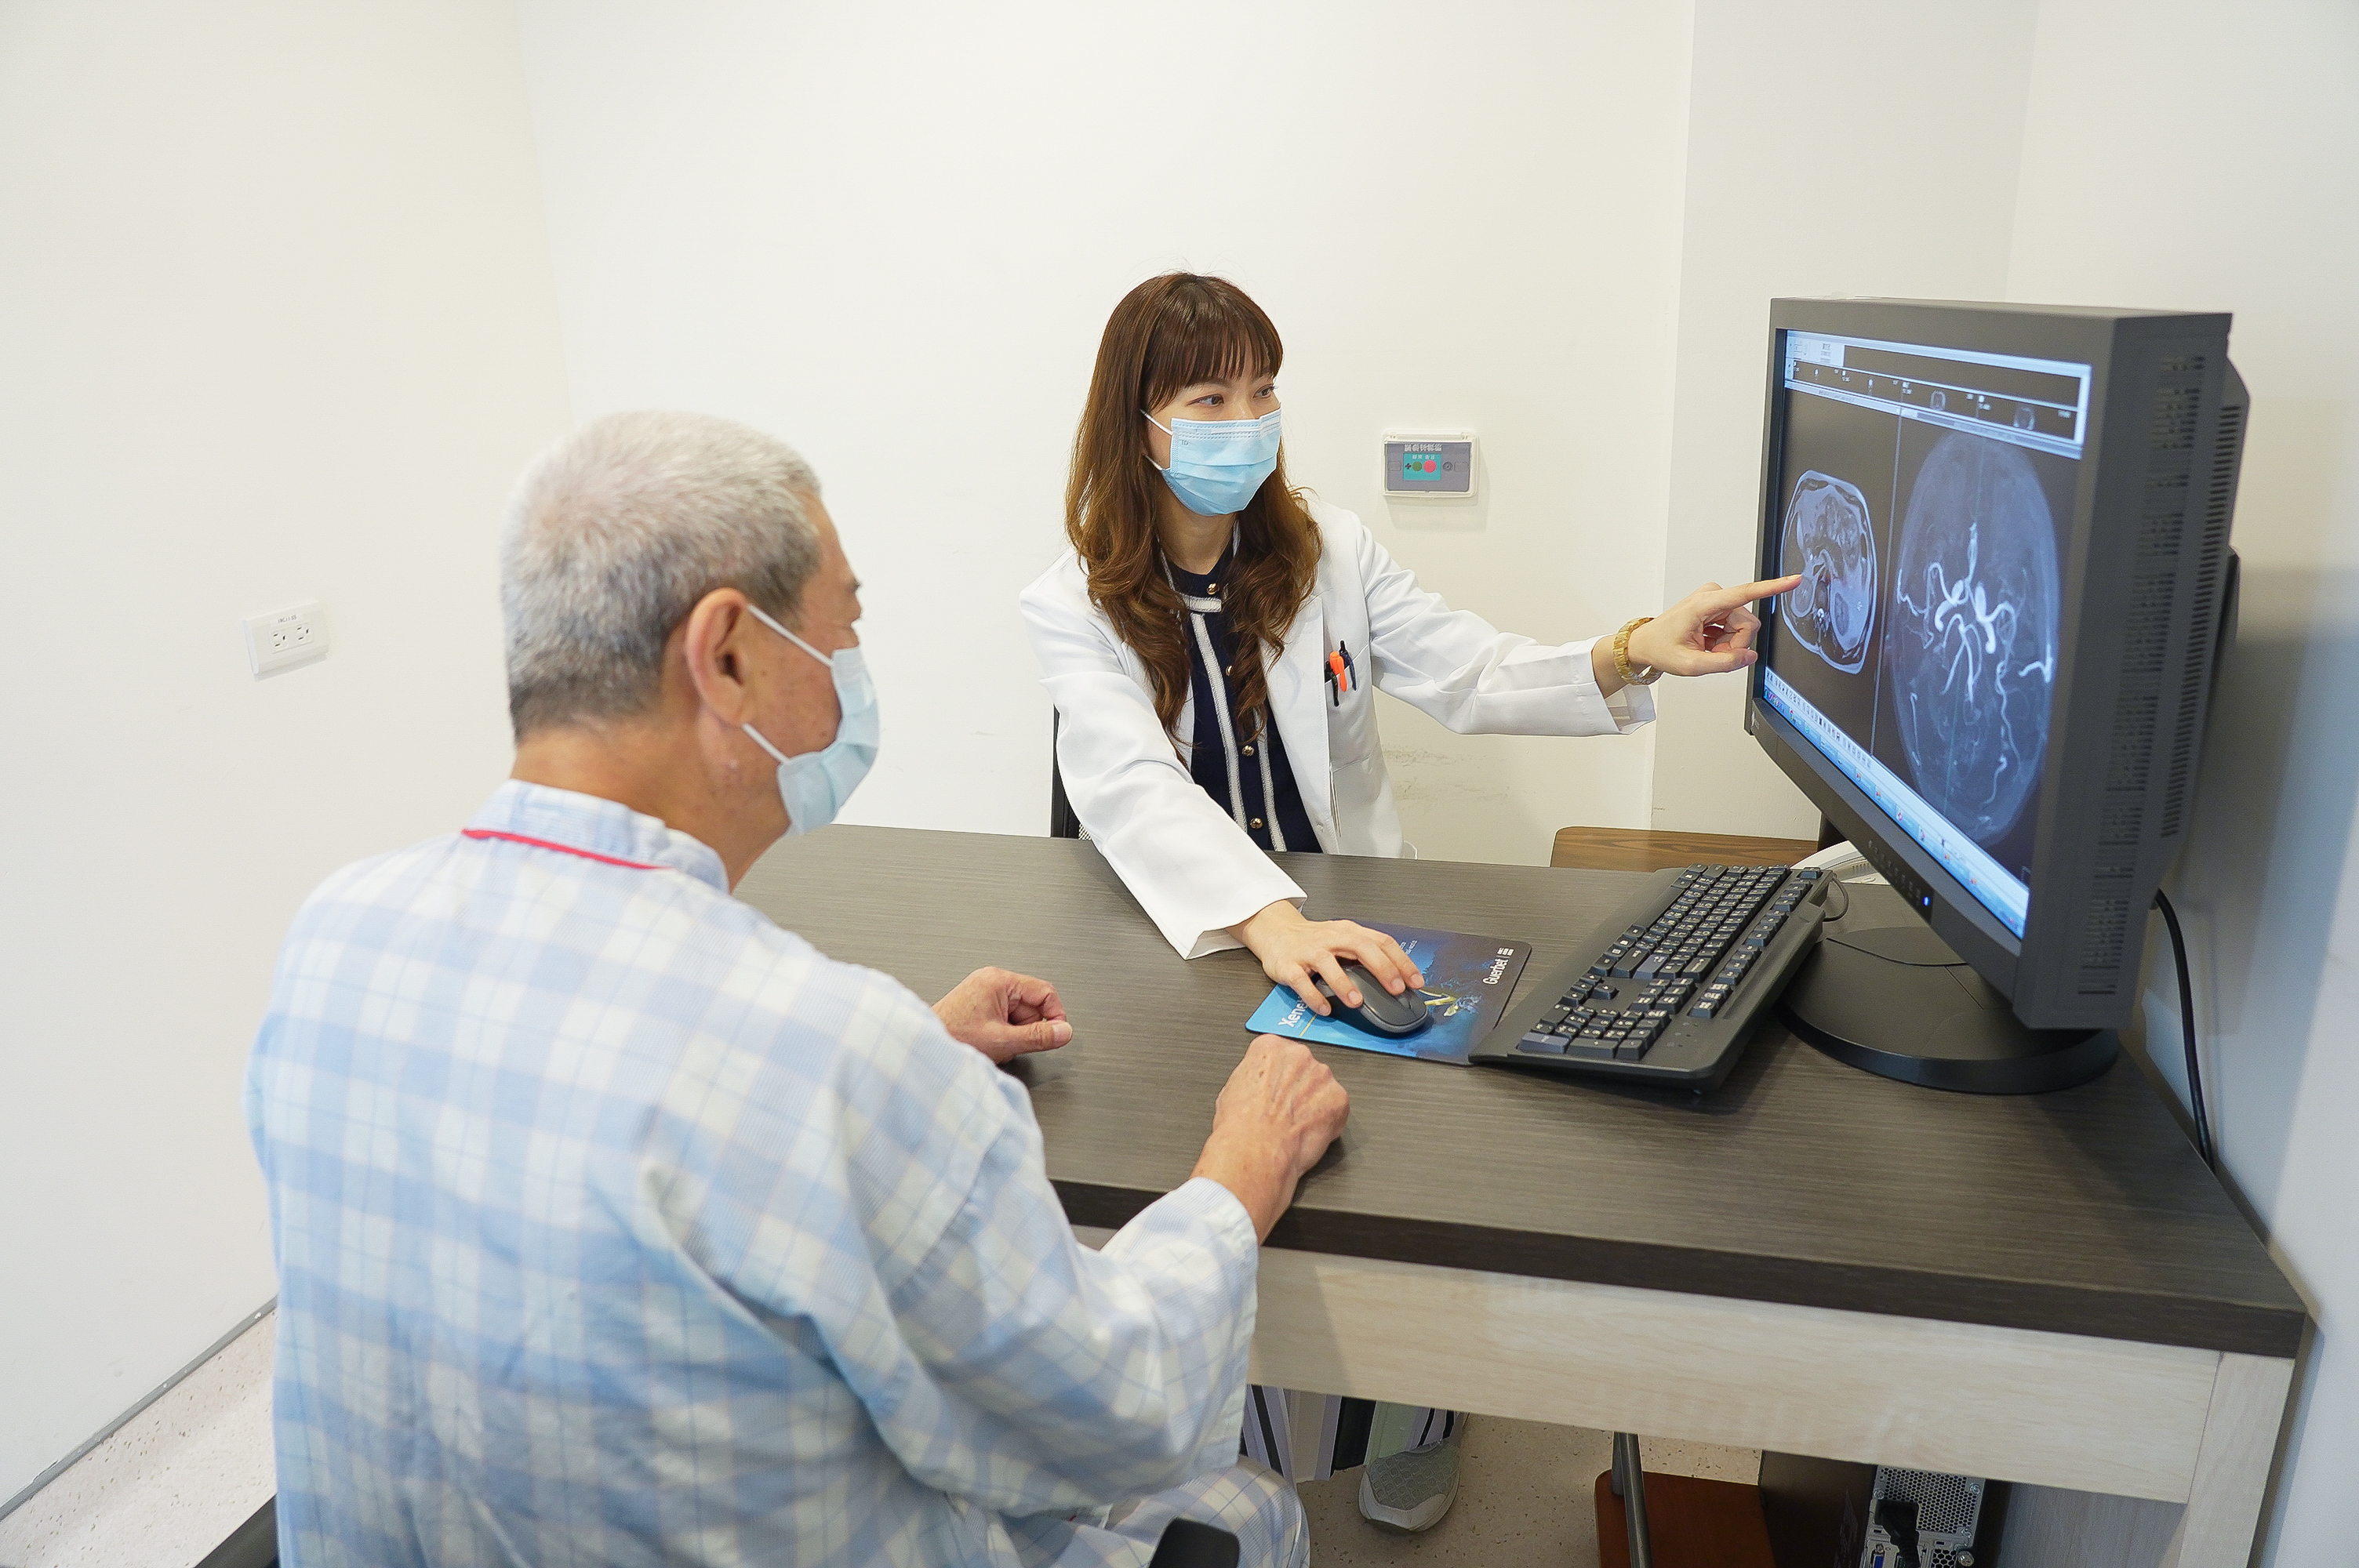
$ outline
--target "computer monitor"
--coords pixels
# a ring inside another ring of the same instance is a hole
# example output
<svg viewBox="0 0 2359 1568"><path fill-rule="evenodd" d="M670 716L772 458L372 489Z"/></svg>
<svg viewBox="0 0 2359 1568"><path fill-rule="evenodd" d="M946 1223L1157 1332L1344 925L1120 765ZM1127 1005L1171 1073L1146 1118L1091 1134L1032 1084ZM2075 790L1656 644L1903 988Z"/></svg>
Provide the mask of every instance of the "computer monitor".
<svg viewBox="0 0 2359 1568"><path fill-rule="evenodd" d="M2226 353L2229 316L1887 299L1779 299L1772 302L1760 522L1760 576L1802 573L1802 586L1767 607L1747 721L1757 741L1921 919L1864 930L1839 924L1780 1004L1798 1033L1859 1066L1941 1087L2007 1092L2060 1087L2103 1071L2136 1002L2147 908L2189 822L2214 659L2234 571L2228 539L2247 398Z"/></svg>

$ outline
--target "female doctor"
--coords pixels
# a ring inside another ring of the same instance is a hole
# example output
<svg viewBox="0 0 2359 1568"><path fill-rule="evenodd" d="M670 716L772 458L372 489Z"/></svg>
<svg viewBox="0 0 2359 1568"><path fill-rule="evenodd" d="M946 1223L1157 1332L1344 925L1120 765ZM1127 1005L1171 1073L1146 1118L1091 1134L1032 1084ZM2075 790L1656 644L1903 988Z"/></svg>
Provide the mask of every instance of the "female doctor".
<svg viewBox="0 0 2359 1568"><path fill-rule="evenodd" d="M1793 588L1798 579L1704 589L1608 637L1547 646L1451 609L1388 556L1353 515L1291 490L1283 472L1277 385L1283 348L1269 318L1234 285L1215 277L1174 273L1147 280L1120 301L1104 330L1075 446L1065 508L1069 549L1022 594L1022 607L1060 723L1056 752L1067 795L1084 829L1182 958L1242 946L1321 1015L1331 1011L1311 979L1321 974L1349 1006L1362 999L1340 966L1355 960L1394 993L1423 981L1393 938L1351 921L1306 919L1302 891L1265 852L1289 849L1398 857L1406 851L1377 731L1372 691L1381 688L1460 732L1573 735L1628 732L1654 717L1647 685L1664 672L1696 676L1754 663L1752 600ZM1456 1416L1256 1390L1247 1410L1247 1449L1293 1479L1313 1479L1392 1448L1362 1479L1362 1513L1397 1530L1427 1529L1446 1511L1457 1484ZM1315 1422L1306 1444L1285 1429Z"/></svg>

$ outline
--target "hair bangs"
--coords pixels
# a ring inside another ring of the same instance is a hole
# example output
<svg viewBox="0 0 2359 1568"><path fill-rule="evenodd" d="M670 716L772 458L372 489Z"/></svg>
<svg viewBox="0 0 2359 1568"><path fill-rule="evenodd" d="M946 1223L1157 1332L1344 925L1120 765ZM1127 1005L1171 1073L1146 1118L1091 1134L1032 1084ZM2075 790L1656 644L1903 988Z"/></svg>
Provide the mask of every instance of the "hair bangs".
<svg viewBox="0 0 2359 1568"><path fill-rule="evenodd" d="M1273 322L1250 297L1223 280L1184 276L1162 293L1148 336L1142 365L1140 402L1147 408L1158 407L1187 386L1243 376L1277 374L1282 361L1283 346Z"/></svg>

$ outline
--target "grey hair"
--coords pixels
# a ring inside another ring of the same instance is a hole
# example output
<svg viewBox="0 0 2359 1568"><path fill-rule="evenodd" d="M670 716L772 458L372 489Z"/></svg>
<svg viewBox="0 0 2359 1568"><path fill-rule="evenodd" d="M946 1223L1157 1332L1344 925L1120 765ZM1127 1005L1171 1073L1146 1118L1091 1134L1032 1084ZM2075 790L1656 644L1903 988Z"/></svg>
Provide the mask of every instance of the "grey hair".
<svg viewBox="0 0 2359 1568"><path fill-rule="evenodd" d="M528 466L509 505L500 541L501 592L512 725L518 739L539 729L619 718L647 710L657 697L666 640L699 600L716 589L736 588L765 611L792 624L804 586L819 562L821 543L804 502L820 494L820 481L806 461L781 441L748 427L709 416L646 410L604 416L556 444Z"/></svg>

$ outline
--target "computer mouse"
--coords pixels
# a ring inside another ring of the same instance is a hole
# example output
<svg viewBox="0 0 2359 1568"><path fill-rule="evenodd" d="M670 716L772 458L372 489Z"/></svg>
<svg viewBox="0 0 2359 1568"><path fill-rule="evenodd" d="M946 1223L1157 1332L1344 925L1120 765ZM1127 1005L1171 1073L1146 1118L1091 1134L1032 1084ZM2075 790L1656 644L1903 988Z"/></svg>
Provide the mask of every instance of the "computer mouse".
<svg viewBox="0 0 2359 1568"><path fill-rule="evenodd" d="M1364 999L1361 1006L1355 1009L1345 1004L1323 977L1314 972L1312 978L1320 992L1329 1001L1334 1018L1375 1035L1391 1038L1406 1037L1429 1026L1430 1018L1419 989L1411 986L1397 996L1387 991L1370 971L1355 962L1345 962L1341 968Z"/></svg>

